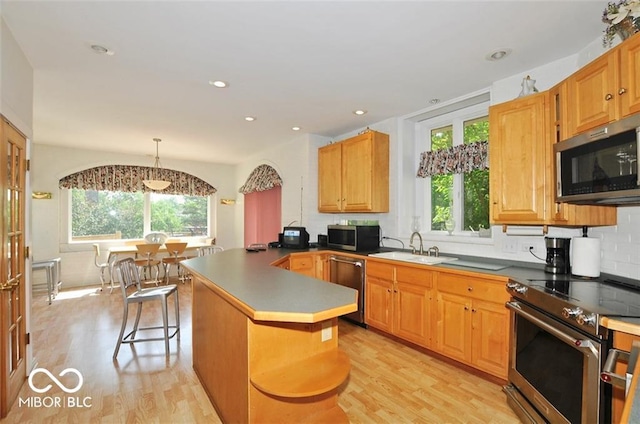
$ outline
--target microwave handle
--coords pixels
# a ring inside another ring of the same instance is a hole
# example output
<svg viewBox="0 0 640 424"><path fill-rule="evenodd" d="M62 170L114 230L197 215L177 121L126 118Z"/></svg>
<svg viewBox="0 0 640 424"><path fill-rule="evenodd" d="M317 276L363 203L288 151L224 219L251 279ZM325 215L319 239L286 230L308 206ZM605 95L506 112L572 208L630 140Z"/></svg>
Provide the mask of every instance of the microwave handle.
<svg viewBox="0 0 640 424"><path fill-rule="evenodd" d="M637 149L636 155L636 159L640 159L640 127L636 127L636 151ZM640 187L640 166L636 160L636 166L637 186Z"/></svg>
<svg viewBox="0 0 640 424"><path fill-rule="evenodd" d="M557 152L556 155L556 202L558 198L562 196L561 177L561 152Z"/></svg>

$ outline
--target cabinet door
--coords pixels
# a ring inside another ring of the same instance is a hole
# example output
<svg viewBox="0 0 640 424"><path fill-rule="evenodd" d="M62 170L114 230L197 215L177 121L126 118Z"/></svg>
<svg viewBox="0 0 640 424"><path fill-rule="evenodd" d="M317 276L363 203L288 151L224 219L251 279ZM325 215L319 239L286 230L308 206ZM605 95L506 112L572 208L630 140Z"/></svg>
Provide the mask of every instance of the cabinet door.
<svg viewBox="0 0 640 424"><path fill-rule="evenodd" d="M491 107L489 112L490 122L490 172L491 222L498 224L531 224L535 225L543 223L545 216L545 186L551 182L546 181L546 155L549 131L546 116L547 93L540 93Z"/></svg>
<svg viewBox="0 0 640 424"><path fill-rule="evenodd" d="M429 320L431 290L425 287L419 285L400 282L396 282L396 287L394 291L394 334L404 339L425 347L429 345Z"/></svg>
<svg viewBox="0 0 640 424"><path fill-rule="evenodd" d="M601 125L604 125L615 120L617 116L618 88L618 63L619 51L615 50L605 54L579 70L568 78L568 94L570 101L569 106L570 137Z"/></svg>
<svg viewBox="0 0 640 424"><path fill-rule="evenodd" d="M621 116L626 116L640 112L640 35L637 34L620 45L620 77L621 81L619 90L620 100Z"/></svg>
<svg viewBox="0 0 640 424"><path fill-rule="evenodd" d="M445 293L438 293L437 298L438 309L437 332L437 350L448 357L469 363L470 361L470 348L471 344L470 327L469 299L461 296Z"/></svg>
<svg viewBox="0 0 640 424"><path fill-rule="evenodd" d="M365 290L365 320L368 325L390 333L392 332L392 319L391 321L392 311L393 283L394 282L367 275Z"/></svg>
<svg viewBox="0 0 640 424"><path fill-rule="evenodd" d="M373 150L372 133L366 133L345 141L342 144L343 153L342 190L343 211L347 212L360 211L372 211L372 196Z"/></svg>
<svg viewBox="0 0 640 424"><path fill-rule="evenodd" d="M472 306L472 338L471 363L478 368L493 375L506 379L508 370L509 333L509 314L503 303L497 303L474 300Z"/></svg>
<svg viewBox="0 0 640 424"><path fill-rule="evenodd" d="M341 143L335 143L318 149L318 208L319 212L340 212L342 207L341 201L342 195L342 148Z"/></svg>
<svg viewBox="0 0 640 424"><path fill-rule="evenodd" d="M297 273L311 277L316 277L316 266L314 256L305 254L301 255L297 254L290 257L290 270Z"/></svg>

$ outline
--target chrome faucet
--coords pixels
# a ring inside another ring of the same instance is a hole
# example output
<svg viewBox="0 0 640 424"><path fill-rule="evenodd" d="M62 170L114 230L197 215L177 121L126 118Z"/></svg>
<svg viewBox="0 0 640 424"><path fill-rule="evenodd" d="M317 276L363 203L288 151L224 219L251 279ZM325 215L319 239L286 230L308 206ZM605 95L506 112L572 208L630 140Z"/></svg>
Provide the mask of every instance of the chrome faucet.
<svg viewBox="0 0 640 424"><path fill-rule="evenodd" d="M436 246L431 246L427 251L427 256L432 256L433 253L433 256L438 257L439 255L439 248Z"/></svg>
<svg viewBox="0 0 640 424"><path fill-rule="evenodd" d="M414 231L411 235L410 240L410 246L412 249L412 254L416 254L416 250L414 246L413 247L414 236L418 236L420 243L419 250L419 254L422 255L424 254L423 247L423 241L421 236L419 232Z"/></svg>

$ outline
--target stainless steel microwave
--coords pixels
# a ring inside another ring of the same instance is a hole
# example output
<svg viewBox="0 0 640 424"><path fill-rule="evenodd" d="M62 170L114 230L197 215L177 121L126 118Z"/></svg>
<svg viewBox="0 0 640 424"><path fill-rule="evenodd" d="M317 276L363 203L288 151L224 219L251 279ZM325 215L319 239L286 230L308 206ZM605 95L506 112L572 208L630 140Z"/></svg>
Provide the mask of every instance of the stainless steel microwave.
<svg viewBox="0 0 640 424"><path fill-rule="evenodd" d="M640 179L637 160L640 153L640 113L632 116L555 144L554 149L556 160L557 185L556 200L562 202L581 204L635 205L640 203Z"/></svg>
<svg viewBox="0 0 640 424"><path fill-rule="evenodd" d="M328 225L327 230L327 246L331 248L335 248L344 250L362 252L371 252L379 249L380 235L380 227L377 225L373 226L367 225Z"/></svg>

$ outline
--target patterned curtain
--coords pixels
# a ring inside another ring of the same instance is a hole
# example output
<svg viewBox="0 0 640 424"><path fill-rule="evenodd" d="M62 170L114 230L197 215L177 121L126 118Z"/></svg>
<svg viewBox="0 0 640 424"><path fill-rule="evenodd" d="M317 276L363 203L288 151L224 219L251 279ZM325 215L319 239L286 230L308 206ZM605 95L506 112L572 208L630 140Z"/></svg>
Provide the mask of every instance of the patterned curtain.
<svg viewBox="0 0 640 424"><path fill-rule="evenodd" d="M456 173L467 173L476 170L484 170L489 169L488 162L488 141L482 141L474 143L454 146L450 148L424 152L422 153L419 167L416 176L424 178L435 175L442 175Z"/></svg>
<svg viewBox="0 0 640 424"><path fill-rule="evenodd" d="M143 180L152 178L154 167L119 165L107 165L87 169L67 176L59 180L59 187L69 189L74 188L88 190L134 192L155 192L144 185ZM207 196L215 193L218 190L206 182L190 174L170 169L159 169L158 179L172 182L166 189L158 192L165 194L196 196Z"/></svg>
<svg viewBox="0 0 640 424"><path fill-rule="evenodd" d="M277 186L282 186L282 179L274 168L268 165L264 164L255 168L252 172L243 186L239 190L240 193L245 194L256 192L269 190Z"/></svg>

